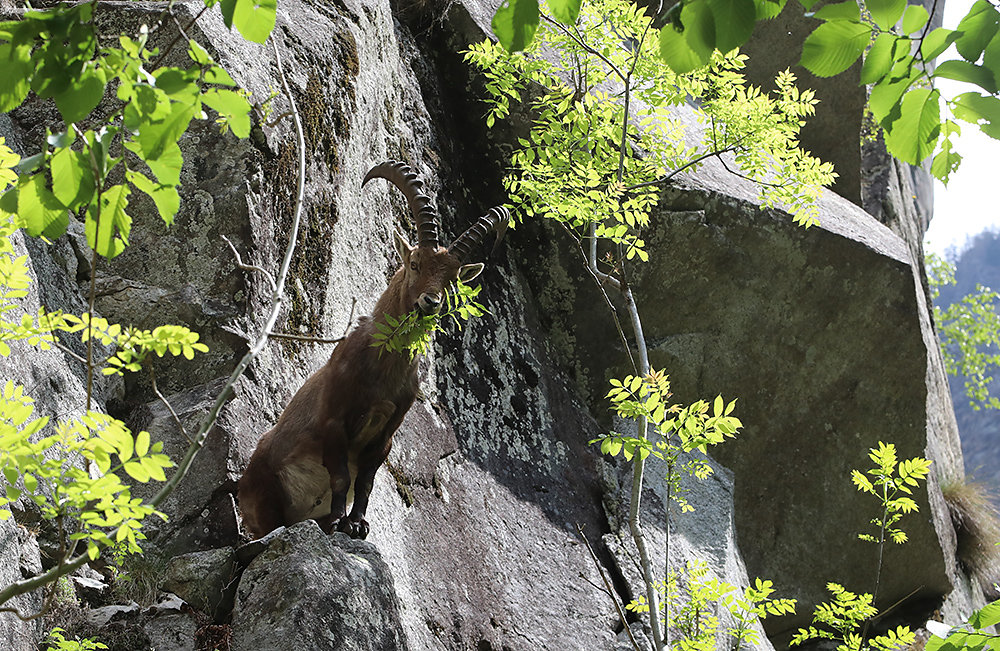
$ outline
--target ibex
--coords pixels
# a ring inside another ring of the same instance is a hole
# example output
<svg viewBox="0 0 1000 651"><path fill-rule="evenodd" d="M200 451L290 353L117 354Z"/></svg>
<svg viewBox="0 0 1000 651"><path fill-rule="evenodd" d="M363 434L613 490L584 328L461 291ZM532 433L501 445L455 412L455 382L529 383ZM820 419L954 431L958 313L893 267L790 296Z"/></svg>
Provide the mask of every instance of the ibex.
<svg viewBox="0 0 1000 651"><path fill-rule="evenodd" d="M396 231L393 237L402 263L376 304L371 316L363 319L334 350L327 363L306 380L287 405L274 428L263 435L238 486L238 497L245 528L252 537L259 537L280 526L314 518L325 532L342 531L355 538L365 538L370 531L365 515L376 472L391 450L393 435L414 401L418 388L418 360L406 352L398 353L372 347L376 324L385 323L387 316L400 317L416 309L424 315L438 313L447 287L457 279L467 282L479 275L485 265L465 263L471 251L492 230L500 239L510 216L503 206L492 209L446 248L439 245L437 215L419 177L404 163L389 161L373 167L364 178L363 185L373 178L387 179L405 195L417 225L418 243L414 248ZM353 490L353 506L349 515L345 512Z"/></svg>

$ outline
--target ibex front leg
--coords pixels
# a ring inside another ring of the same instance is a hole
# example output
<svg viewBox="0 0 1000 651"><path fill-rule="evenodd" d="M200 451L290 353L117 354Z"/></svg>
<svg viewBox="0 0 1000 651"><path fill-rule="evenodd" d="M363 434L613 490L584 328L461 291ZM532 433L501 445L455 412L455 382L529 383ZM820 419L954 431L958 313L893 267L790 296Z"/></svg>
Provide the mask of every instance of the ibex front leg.
<svg viewBox="0 0 1000 651"><path fill-rule="evenodd" d="M351 475L348 461L349 457L349 442L342 425L335 426L331 424L328 428L330 435L326 438L323 453L323 465L328 472L331 492L330 514L316 519L324 533L331 533L345 517L347 496L351 485Z"/></svg>
<svg viewBox="0 0 1000 651"><path fill-rule="evenodd" d="M353 504L350 516L341 520L337 528L355 538L363 539L367 537L370 528L365 518L370 493L372 489L376 472L386 459L391 448L392 435L401 422L405 410L400 410L393 402L386 400L376 404L369 413L364 425L352 441L351 465L354 476Z"/></svg>

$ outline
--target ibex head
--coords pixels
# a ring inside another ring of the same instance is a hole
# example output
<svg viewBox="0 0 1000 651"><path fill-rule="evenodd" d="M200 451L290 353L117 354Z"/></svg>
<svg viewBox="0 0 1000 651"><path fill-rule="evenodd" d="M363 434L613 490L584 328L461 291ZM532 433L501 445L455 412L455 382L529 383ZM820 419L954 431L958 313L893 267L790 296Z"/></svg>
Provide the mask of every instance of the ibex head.
<svg viewBox="0 0 1000 651"><path fill-rule="evenodd" d="M481 263L466 264L465 261L473 249L490 231L497 231L498 242L507 226L510 214L504 207L495 207L462 234L447 248L440 245L438 235L438 216L429 196L423 193L423 181L403 162L387 161L372 168L365 176L362 186L373 178L383 178L394 184L405 196L417 226L418 241L416 246L411 246L404 236L397 231L394 235L395 245L403 263L390 284L398 283L399 297L405 312L415 308L425 315L437 313L441 306L446 288L457 279L467 283L479 275L485 266Z"/></svg>

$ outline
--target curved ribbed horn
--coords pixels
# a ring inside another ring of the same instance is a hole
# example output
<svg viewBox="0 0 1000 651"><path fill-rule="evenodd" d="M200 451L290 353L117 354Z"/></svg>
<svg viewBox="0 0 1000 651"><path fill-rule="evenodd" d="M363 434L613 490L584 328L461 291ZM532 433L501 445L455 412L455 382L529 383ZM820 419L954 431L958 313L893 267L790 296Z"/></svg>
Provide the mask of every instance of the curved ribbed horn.
<svg viewBox="0 0 1000 651"><path fill-rule="evenodd" d="M510 217L509 212L505 207L499 206L491 209L487 214L482 216L453 242L449 248L449 252L464 263L474 247L481 243L488 233L495 230L498 234L492 250L495 250L507 228Z"/></svg>
<svg viewBox="0 0 1000 651"><path fill-rule="evenodd" d="M391 160L379 164L374 167L365 175L362 186L373 178L383 178L389 181L399 189L407 199L412 216L416 222L418 237L418 246L436 249L439 245L438 226L437 222L438 218L437 212L431 204L431 199L423 191L423 180L406 163Z"/></svg>

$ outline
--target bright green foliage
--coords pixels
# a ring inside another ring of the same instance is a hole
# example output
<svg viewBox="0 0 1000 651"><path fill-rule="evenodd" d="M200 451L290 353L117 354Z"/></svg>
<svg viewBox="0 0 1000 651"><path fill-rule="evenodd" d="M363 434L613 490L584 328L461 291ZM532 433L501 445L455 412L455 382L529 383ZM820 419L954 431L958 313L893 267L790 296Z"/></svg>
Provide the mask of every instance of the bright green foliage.
<svg viewBox="0 0 1000 651"><path fill-rule="evenodd" d="M533 127L511 159L512 172L505 180L512 203L526 216L538 215L554 219L585 235L592 225L596 236L620 247L622 259L647 258L641 234L662 185L679 169L696 169L701 161L714 155L731 154L743 175L757 182L765 205L785 207L803 225L815 223L815 198L834 177L831 168L797 148L797 136L805 118L813 113L816 100L811 91L799 91L790 72L779 74L774 98L746 84L741 72L745 58L736 54L714 56L709 67L680 76L658 58L659 32L636 5L620 0L595 0L585 3L574 26L541 24L538 37L523 53L512 54L488 40L471 47L465 57L486 75L488 96L487 126L508 116L511 102L522 102L531 83ZM698 104L697 115L706 128L690 146L685 139L693 137L671 113L674 108L693 99ZM618 86L625 85L624 102ZM624 119L628 110L634 118Z"/></svg>
<svg viewBox="0 0 1000 651"><path fill-rule="evenodd" d="M151 353L161 357L167 354L193 359L195 352L208 352L208 347L199 341L199 334L183 326L171 325L159 326L150 330L110 323L101 317L92 318L86 313L80 316L40 308L37 315L22 314L21 323L10 323L0 320L0 355L7 356L10 351L4 340L25 340L31 345L46 350L59 341L56 332L78 333L83 343L93 338L104 346L115 346L115 351L104 360L94 360L95 367L102 368L104 375L121 374L125 371L140 371L143 363ZM0 302L0 313L6 306Z"/></svg>
<svg viewBox="0 0 1000 651"><path fill-rule="evenodd" d="M49 134L41 152L21 162L15 186L0 197L0 217L16 215L16 224L33 236L58 237L67 229L69 212L75 212L84 222L88 244L102 256L113 258L127 245L132 223L129 206L134 189L151 196L163 221L170 225L179 207L178 186L183 159L177 142L192 120L203 116L203 106L217 111L222 130L231 129L239 138L249 135L249 104L241 91L230 90L236 83L195 41L188 41L189 67L158 67L159 53L146 47L148 32L145 25L136 39L123 35L116 41L98 40L93 14L95 2L73 5L63 4L44 11L28 11L21 20L0 23L0 60L6 64L4 82L0 82L0 110L7 111L23 103L30 89L43 98L53 98L66 126L62 132ZM249 37L262 43L273 26L275 3L242 0L223 4L232 10L227 19ZM113 110L95 120L92 114L103 97L114 95ZM125 183L111 183L119 168L124 167ZM89 128L79 126L85 119Z"/></svg>
<svg viewBox="0 0 1000 651"><path fill-rule="evenodd" d="M795 613L796 599L773 599L773 582L758 579L744 590L720 580L711 574L706 563L692 559L683 572L671 571L667 581L658 583L657 588L661 596L660 609L670 613L668 626L680 636L674 642L674 647L686 651L716 651L716 638L720 624L719 611L727 610L735 625L727 628L724 633L729 640L727 648L738 651L746 645L756 647L761 643L760 636L751 628L756 621L765 619L768 615L777 616ZM649 604L641 594L637 599L625 607L634 612L649 613Z"/></svg>
<svg viewBox="0 0 1000 651"><path fill-rule="evenodd" d="M153 443L148 432L132 433L122 422L102 413L92 411L51 424L48 417L33 418L34 402L21 387L8 380L0 393L0 469L4 494L0 501L4 506L23 498L33 501L44 519L55 521L73 545L84 544L89 557L96 558L102 548L117 542L136 552L143 519L152 514L164 517L162 513L132 495L121 473L141 482L166 480L164 469L174 465L162 451L162 442ZM150 353L188 356L207 349L189 329L179 326L161 326L151 331L111 324L105 319L38 310L37 314L26 314L18 301L26 296L31 282L25 256L14 257L11 237L17 229L11 216L0 217L0 356L12 354L7 341L21 340L45 350L58 342L57 333L78 334L84 342L92 339L117 348L105 361L93 361L87 372L106 365L104 373L138 370ZM0 173L18 161L4 146L0 148ZM0 518L10 518L10 509L0 509Z"/></svg>
<svg viewBox="0 0 1000 651"><path fill-rule="evenodd" d="M801 63L814 73L823 76L837 74L851 66L866 52L860 82L871 85L869 105L872 115L885 132L887 148L894 156L912 164L919 164L934 154L931 172L945 183L960 161L949 138L958 128L952 118L976 124L988 135L1000 139L1000 100L997 96L1000 69L1000 39L996 39L1000 14L987 0L978 0L955 29L941 28L931 29L927 10L921 5L898 0L867 0L868 15L828 11L829 5L815 13L815 17L824 20L805 40ZM976 88L944 102L947 112L942 111L942 96L932 85L938 77L970 84ZM945 52L954 43L961 58L942 61L935 67L929 64Z"/></svg>
<svg viewBox="0 0 1000 651"><path fill-rule="evenodd" d="M481 286L471 287L458 280L453 287L447 289L445 293L445 306L441 312L422 316L418 310L414 310L398 318L385 314L385 322L377 321L375 325L377 331L373 335L372 347L378 347L380 356L383 351L397 353L406 351L411 359L416 355L425 353L431 342L434 332L442 330L441 321L448 317L461 329L463 322L475 317L480 317L489 312L475 300L481 290Z"/></svg>
<svg viewBox="0 0 1000 651"><path fill-rule="evenodd" d="M833 640L839 642L836 651L895 651L913 643L916 635L906 626L901 626L866 641L859 632L865 622L876 615L878 611L873 605L873 597L869 594L857 594L847 591L837 583L828 583L827 588L833 597L832 601L822 603L815 607L812 622L817 625L799 629L790 644L796 646L811 640Z"/></svg>
<svg viewBox="0 0 1000 651"><path fill-rule="evenodd" d="M953 117L979 126L988 135L1000 139L1000 13L990 0L978 0L954 29L941 27L932 30L926 8L903 0L866 0L861 11L856 1L847 0L825 4L811 16L822 21L803 41L800 64L819 76L839 75L862 58L861 84L871 85L869 109L886 135L886 144L891 154L914 165L934 154L936 160L931 172L945 183L960 161L944 128L953 120L941 111L942 98L932 85L937 78L948 78L975 87L944 102ZM712 65L717 52L729 52L748 41L756 21L773 18L781 12L786 0L686 0L661 4L656 23L661 27L656 55L677 73L686 73ZM539 2L535 0L514 0L502 6L494 20L494 31L507 51L528 49L539 25ZM933 67L930 63L955 44L960 58L946 60ZM573 22L553 8L555 18L568 26ZM817 0L798 0L809 11Z"/></svg>
<svg viewBox="0 0 1000 651"><path fill-rule="evenodd" d="M978 410L982 407L1000 409L1000 399L989 394L989 386L996 368L1000 367L1000 294L982 285L977 285L975 293L970 294L943 310L936 304L933 308L935 321L940 339L947 372L964 378L965 390L973 409ZM928 279L933 300L939 296L939 286L956 283L954 265L934 254L927 254Z"/></svg>
<svg viewBox="0 0 1000 651"><path fill-rule="evenodd" d="M984 630L1000 623L1000 601L996 601L976 611L970 617L967 625L958 626L953 628L945 639L933 635L926 643L925 651L957 651L961 649L967 649L971 651L1000 651L1000 635L992 634Z"/></svg>
<svg viewBox="0 0 1000 651"><path fill-rule="evenodd" d="M620 452L628 462L636 455L643 460L652 455L668 462L667 480L671 498L686 512L694 510L683 496L684 490L681 485L682 473L702 480L712 473L711 465L699 458L687 458L682 463L681 456L694 451L707 452L708 446L720 444L728 438L735 437L743 423L731 414L737 401L726 402L718 395L710 406L704 399L687 406L669 403L670 393L668 377L662 371L652 370L646 377L627 376L624 380L611 379L612 388L606 397L610 398L613 410L622 418L631 419L645 418L661 438L656 440L608 432L589 442L600 443L602 453L616 457Z"/></svg>
<svg viewBox="0 0 1000 651"><path fill-rule="evenodd" d="M108 647L102 643L87 638L80 640L75 638L72 640L66 640L63 634L65 630L59 627L55 627L49 633L45 641L48 651L95 651L101 649L107 649Z"/></svg>
<svg viewBox="0 0 1000 651"><path fill-rule="evenodd" d="M153 514L166 518L163 514L132 496L129 487L122 482L119 473L123 471L138 482L165 481L164 468L174 465L162 451L162 443L151 444L149 432L134 434L121 422L105 414L91 411L81 418L59 421L48 435L44 431L50 420L46 417L32 419L34 401L23 393L23 388L8 380L0 395L0 468L6 481L5 496L0 498L0 505L5 505L24 496L34 502L45 519L77 522L69 538L74 541L83 541L91 558L97 558L102 547L122 542L137 551L136 534L144 517ZM87 468L90 462L98 469L100 475L92 478ZM10 518L11 510L1 509L0 518Z"/></svg>
<svg viewBox="0 0 1000 651"><path fill-rule="evenodd" d="M932 461L919 457L897 462L897 454L894 444L879 443L879 447L870 449L869 456L875 465L866 472L873 478L871 480L858 470L852 470L852 481L858 490L873 495L880 500L884 515L871 521L880 532L879 537L866 534L858 534L859 539L879 544L883 542L886 534L899 545L907 541L906 533L894 526L905 514L918 511L918 506L912 498L907 496L912 495L912 487L917 487L920 480L925 480Z"/></svg>

